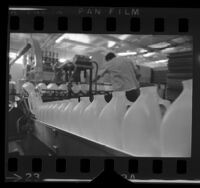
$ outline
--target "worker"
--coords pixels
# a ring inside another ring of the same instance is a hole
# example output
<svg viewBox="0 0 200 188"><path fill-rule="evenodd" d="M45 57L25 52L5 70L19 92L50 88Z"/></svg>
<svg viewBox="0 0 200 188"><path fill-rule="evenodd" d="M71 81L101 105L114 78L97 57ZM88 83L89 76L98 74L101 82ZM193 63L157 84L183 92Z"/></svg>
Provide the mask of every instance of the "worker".
<svg viewBox="0 0 200 188"><path fill-rule="evenodd" d="M102 68L99 72L97 78L93 81L96 81L103 77L104 82L108 82L109 80L112 85L113 91L125 91L127 99L133 102L137 99L140 94L140 89L139 81L140 75L139 70L132 60L125 57L117 56L113 52L109 52L105 57L105 63Z"/></svg>
<svg viewBox="0 0 200 188"><path fill-rule="evenodd" d="M56 63L53 65L51 65L54 72L54 76L53 81L58 84L62 84L64 81L64 77L63 79L64 75L64 74L63 70L59 68L59 64L60 65L58 61L57 63Z"/></svg>
<svg viewBox="0 0 200 188"><path fill-rule="evenodd" d="M12 82L12 77L9 73L9 100L10 104L14 104L15 100L16 88L16 84L13 80Z"/></svg>

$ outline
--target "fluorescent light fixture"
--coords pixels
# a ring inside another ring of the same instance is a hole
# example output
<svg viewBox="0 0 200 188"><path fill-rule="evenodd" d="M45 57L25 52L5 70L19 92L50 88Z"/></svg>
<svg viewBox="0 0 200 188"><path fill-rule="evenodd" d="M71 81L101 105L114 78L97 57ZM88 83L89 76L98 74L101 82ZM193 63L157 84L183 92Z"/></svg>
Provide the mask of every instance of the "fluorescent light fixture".
<svg viewBox="0 0 200 188"><path fill-rule="evenodd" d="M12 60L13 59L17 57L17 53L13 52L9 52L9 56ZM23 64L23 56L21 56L16 62L15 60L15 64Z"/></svg>
<svg viewBox="0 0 200 188"><path fill-rule="evenodd" d="M59 43L65 38L65 34L64 34L58 38L55 42L55 43Z"/></svg>
<svg viewBox="0 0 200 188"><path fill-rule="evenodd" d="M11 52L9 52L9 58L13 59L17 57L17 53Z"/></svg>
<svg viewBox="0 0 200 188"><path fill-rule="evenodd" d="M139 53L144 53L148 51L142 48L139 50Z"/></svg>
<svg viewBox="0 0 200 188"><path fill-rule="evenodd" d="M23 56L19 58L15 63L18 64L23 64Z"/></svg>
<svg viewBox="0 0 200 188"><path fill-rule="evenodd" d="M136 52L120 52L122 53L117 53L118 56L122 56L135 55L138 53Z"/></svg>
<svg viewBox="0 0 200 188"><path fill-rule="evenodd" d="M116 43L117 42L112 41L108 41L108 46L107 44L108 48L109 48L113 47Z"/></svg>
<svg viewBox="0 0 200 188"><path fill-rule="evenodd" d="M178 37L180 38L176 38L171 41L178 43L182 43L185 42L185 38L183 37Z"/></svg>
<svg viewBox="0 0 200 188"><path fill-rule="evenodd" d="M118 38L122 40L128 39L127 38L131 35L125 34L124 35L120 35Z"/></svg>
<svg viewBox="0 0 200 188"><path fill-rule="evenodd" d="M65 58L61 58L60 57L59 62L63 63L67 60Z"/></svg>
<svg viewBox="0 0 200 188"><path fill-rule="evenodd" d="M151 52L147 53L142 56L147 57L148 57L152 56L156 54L155 52Z"/></svg>
<svg viewBox="0 0 200 188"><path fill-rule="evenodd" d="M85 34L63 34L62 36L58 38L58 39L54 42L59 43L64 39L66 39L70 40L84 43L89 44L91 40L89 36Z"/></svg>
<svg viewBox="0 0 200 188"><path fill-rule="evenodd" d="M161 42L159 43L154 44L148 46L150 47L153 48L163 48L169 46L170 44L166 42Z"/></svg>
<svg viewBox="0 0 200 188"><path fill-rule="evenodd" d="M168 59L164 59L160 60L154 62L156 63L167 63L168 61Z"/></svg>
<svg viewBox="0 0 200 188"><path fill-rule="evenodd" d="M71 49L77 53L79 53L89 48L84 46L78 45L76 46L75 46Z"/></svg>
<svg viewBox="0 0 200 188"><path fill-rule="evenodd" d="M165 53L169 53L174 51L176 49L173 47L168 48L164 49L160 52Z"/></svg>
<svg viewBox="0 0 200 188"><path fill-rule="evenodd" d="M154 61L143 63L143 65L153 68L160 67L166 67L167 65L168 59L161 59L163 60Z"/></svg>

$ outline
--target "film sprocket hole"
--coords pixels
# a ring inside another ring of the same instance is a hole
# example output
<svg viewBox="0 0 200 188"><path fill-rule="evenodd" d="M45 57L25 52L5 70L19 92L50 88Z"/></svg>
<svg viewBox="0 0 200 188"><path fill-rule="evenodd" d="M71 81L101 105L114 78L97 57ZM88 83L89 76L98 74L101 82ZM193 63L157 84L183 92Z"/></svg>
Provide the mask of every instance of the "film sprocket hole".
<svg viewBox="0 0 200 188"><path fill-rule="evenodd" d="M79 7L68 6L64 7L47 7L43 10L39 7L20 9L16 7L10 7L9 12L8 34L9 42L8 54L9 58L9 73L15 76L17 64L24 67L23 79L18 80L19 96L23 83L30 82L25 88L27 95L26 109L35 116L28 116L27 127L31 127L31 131L24 131L23 137L18 140L9 137L7 145L8 151L5 155L6 159L6 181L24 181L28 180L49 181L90 181L96 177L104 170L108 172L116 171L119 175L132 182L145 181L150 179L167 180L175 180L179 179L192 181L199 179L200 166L199 139L200 129L199 125L200 117L198 113L200 109L199 99L200 93L199 83L200 77L199 73L200 29L197 19L200 15L198 9L148 8L126 7ZM126 86L128 82L128 91L134 100L127 102L119 91L121 86ZM57 63L66 74L61 78L51 66ZM41 83L45 83L40 94L35 95L31 88ZM18 134L12 123L6 123L6 133ZM14 115L8 112L6 116L8 120L15 119ZM61 84L67 84L65 91L58 88ZM110 53L115 53L111 60L105 57ZM138 79L138 86L132 84L134 79ZM140 71L140 77L131 77ZM160 105L164 109L160 118ZM140 94L134 90L140 87ZM103 77L105 73L112 76ZM135 67L129 66L131 61ZM111 88L111 84L113 88L108 91L106 87ZM123 109L125 102L128 107ZM10 154L16 155L13 158Z"/></svg>

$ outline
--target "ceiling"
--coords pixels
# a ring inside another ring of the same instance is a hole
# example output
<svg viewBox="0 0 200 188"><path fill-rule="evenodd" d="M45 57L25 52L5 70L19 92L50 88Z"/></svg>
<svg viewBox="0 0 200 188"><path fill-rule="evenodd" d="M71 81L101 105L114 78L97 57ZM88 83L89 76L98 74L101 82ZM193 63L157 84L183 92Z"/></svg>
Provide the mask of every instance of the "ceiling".
<svg viewBox="0 0 200 188"><path fill-rule="evenodd" d="M45 49L54 51L59 53L59 58L70 59L76 54L81 54L85 55L95 53L97 52L103 55L109 51L111 51L125 55L127 54L129 58L135 59L137 63L141 64L147 63L151 63L155 61L166 59L168 54L180 51L187 51L192 50L192 37L187 36L173 35L135 35L125 34L121 35L111 34L42 34L36 33L32 34L18 33L12 33L10 36L10 52L17 52L25 46L30 37L33 37L38 40L42 49L45 50Z"/></svg>

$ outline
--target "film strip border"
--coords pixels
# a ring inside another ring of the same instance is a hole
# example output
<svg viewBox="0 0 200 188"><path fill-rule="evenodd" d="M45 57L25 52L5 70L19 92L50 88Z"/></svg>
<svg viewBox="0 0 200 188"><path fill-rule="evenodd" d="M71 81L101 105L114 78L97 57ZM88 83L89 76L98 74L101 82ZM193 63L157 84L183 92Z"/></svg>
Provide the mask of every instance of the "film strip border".
<svg viewBox="0 0 200 188"><path fill-rule="evenodd" d="M55 9L49 8L44 11L10 11L8 28L9 32L24 33L49 33L53 32L62 33L67 32L72 33L109 33L154 34L176 34L180 35L185 34L194 36L194 45L195 67L198 65L197 59L200 46L198 41L200 40L198 18L200 15L198 9L168 9L164 8L158 9L115 8L115 13L111 14L108 12L112 9L105 7L100 9L103 13L98 14L94 8L69 7ZM88 179L92 179L100 174L104 168L109 168L113 169L124 177L130 179L199 179L199 159L200 155L198 146L200 129L197 123L193 126L192 141L193 145L192 150L192 157L188 159L182 158L160 158L156 159L152 158L127 158L111 157L109 161L102 157L97 158L93 157L61 157L57 158L47 157L16 157L6 158L7 174L7 180L14 178L24 181L38 181L49 178ZM194 69L194 79L197 87L199 76L198 69ZM198 87L194 88L194 98L198 96ZM199 120L198 115L193 114L195 122ZM194 109L197 109L197 103L194 103ZM134 10L137 13L130 13Z"/></svg>
<svg viewBox="0 0 200 188"><path fill-rule="evenodd" d="M10 32L42 32L46 33L55 32L69 32L106 33L127 33L144 34L148 33L155 34L190 34L194 32L196 28L195 20L191 18L198 15L197 10L188 9L183 9L182 11L178 9L156 9L156 15L154 9L125 8L106 8L108 7L100 8L84 8L74 8L66 7L66 9L59 9L53 12L51 9L44 10L30 11L18 11L10 10L10 19L9 26Z"/></svg>
<svg viewBox="0 0 200 188"><path fill-rule="evenodd" d="M30 19L32 25L29 29L35 30L33 31L35 32L49 32L49 28L45 26L46 20L44 17L40 16L36 16ZM57 22L53 23L51 23L52 27L55 27L56 32L72 32L72 30L67 28L69 28L69 18L67 17L63 17L63 16L57 18ZM114 17L107 17L105 20L104 28L104 32L116 32L121 30L118 30L118 20ZM83 17L80 22L80 20L79 20L81 27L80 26L81 32L91 32L96 30L93 27L94 19L91 17ZM10 31L12 32L16 32L20 31L21 32L22 27L24 32L25 31L24 29L22 20L17 16L11 16L10 19ZM153 32L162 33L166 31L166 20L163 18L157 17L153 19L154 24L153 25ZM177 26L174 31L177 32L181 33L185 33L189 32L189 19L185 18L178 18L177 21ZM134 17L129 19L129 23L127 26L129 25L129 32L141 32L142 28L141 27L141 19L137 17Z"/></svg>
<svg viewBox="0 0 200 188"><path fill-rule="evenodd" d="M7 181L11 180L9 176L18 175L14 177L20 181L47 181L51 179L63 179L92 180L100 175L101 172L106 171L111 171L113 170L126 179L133 180L149 180L153 179L170 180L193 180L197 179L194 174L195 169L193 168L191 159L184 159L179 158L175 159L171 158L145 158L105 157L56 157L58 158L50 157L12 157L7 159L6 163L7 169Z"/></svg>

